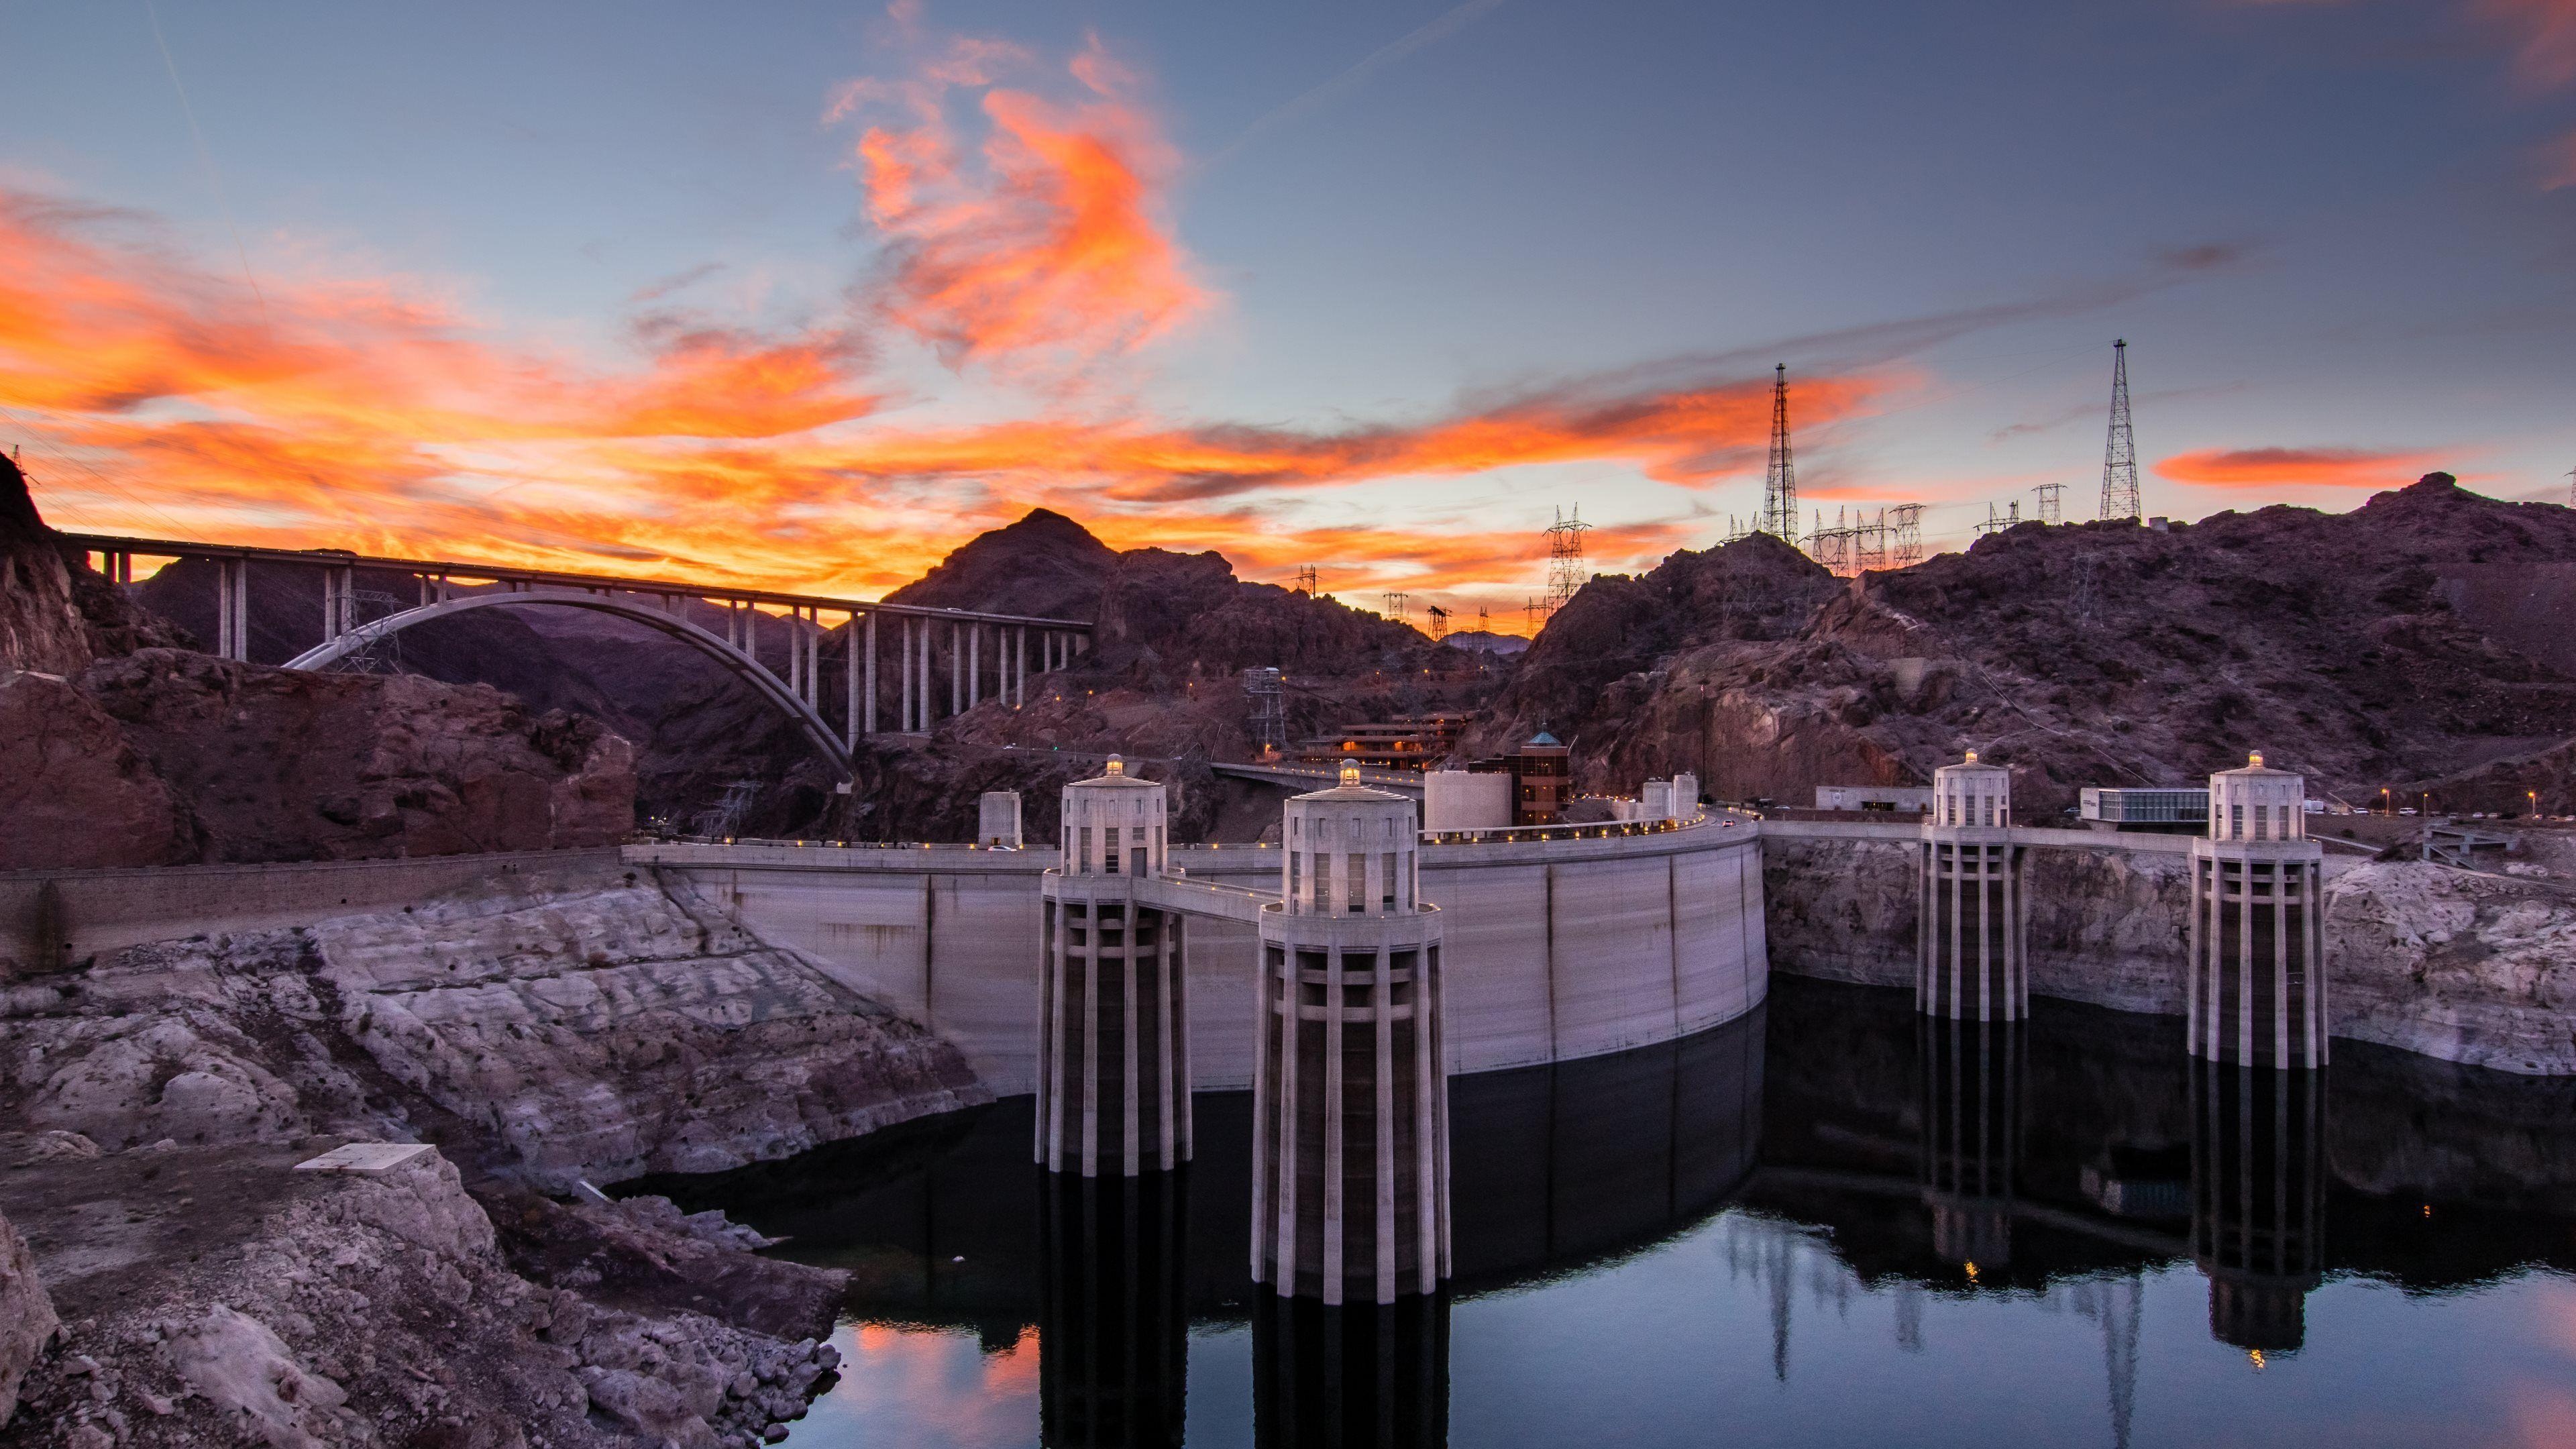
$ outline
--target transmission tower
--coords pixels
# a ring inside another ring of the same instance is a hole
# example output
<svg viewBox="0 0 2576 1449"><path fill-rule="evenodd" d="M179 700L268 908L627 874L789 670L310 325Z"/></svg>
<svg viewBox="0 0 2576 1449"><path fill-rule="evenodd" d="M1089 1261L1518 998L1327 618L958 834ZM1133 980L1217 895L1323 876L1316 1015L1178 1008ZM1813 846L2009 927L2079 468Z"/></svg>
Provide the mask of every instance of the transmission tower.
<svg viewBox="0 0 2576 1449"><path fill-rule="evenodd" d="M1449 611L1442 606L1432 605L1428 609L1430 638L1436 642L1443 640L1448 632Z"/></svg>
<svg viewBox="0 0 2576 1449"><path fill-rule="evenodd" d="M1242 671L1243 686L1248 700L1247 733L1256 749L1266 756L1276 754L1285 744L1283 673L1278 668L1247 668Z"/></svg>
<svg viewBox="0 0 2576 1449"><path fill-rule="evenodd" d="M2142 515L2125 356L2125 339L2115 340L2113 388L2099 518L2105 520L2138 520Z"/></svg>
<svg viewBox="0 0 2576 1449"><path fill-rule="evenodd" d="M1407 617L1408 595L1402 592L1388 592L1382 595L1384 602L1387 616L1400 622Z"/></svg>
<svg viewBox="0 0 2576 1449"><path fill-rule="evenodd" d="M2047 525L2056 525L2062 522L2062 483L2044 483L2031 490L2038 495L2038 521Z"/></svg>
<svg viewBox="0 0 2576 1449"><path fill-rule="evenodd" d="M1534 597L1526 599L1525 608L1526 625L1530 637L1534 640L1542 630L1548 612L1542 602Z"/></svg>
<svg viewBox="0 0 2576 1449"><path fill-rule="evenodd" d="M1776 365L1771 432L1762 521L1759 529L1794 545L1796 530L1796 492L1792 452L1787 419L1787 390L1784 363Z"/></svg>
<svg viewBox="0 0 2576 1449"><path fill-rule="evenodd" d="M1556 521L1547 531L1550 553L1549 590L1546 605L1549 615L1569 601L1588 579L1583 564L1582 534L1592 526L1580 521L1578 504L1570 518L1560 509Z"/></svg>
<svg viewBox="0 0 2576 1449"><path fill-rule="evenodd" d="M2018 498L2010 501L2007 512L2000 515L1996 513L1994 504L1989 503L1987 519L1974 525L1974 531L1981 536L2011 528L2020 522Z"/></svg>
<svg viewBox="0 0 2576 1449"><path fill-rule="evenodd" d="M1310 597L1315 596L1318 591L1316 567L1310 564L1300 566L1296 574L1295 591Z"/></svg>
<svg viewBox="0 0 2576 1449"><path fill-rule="evenodd" d="M1889 510L1889 529L1891 537L1891 566L1900 569L1914 566L1922 561L1920 521L1923 504L1900 504Z"/></svg>
<svg viewBox="0 0 2576 1449"><path fill-rule="evenodd" d="M1491 630L1488 607L1483 605L1478 605L1477 630L1481 633L1490 634Z"/></svg>

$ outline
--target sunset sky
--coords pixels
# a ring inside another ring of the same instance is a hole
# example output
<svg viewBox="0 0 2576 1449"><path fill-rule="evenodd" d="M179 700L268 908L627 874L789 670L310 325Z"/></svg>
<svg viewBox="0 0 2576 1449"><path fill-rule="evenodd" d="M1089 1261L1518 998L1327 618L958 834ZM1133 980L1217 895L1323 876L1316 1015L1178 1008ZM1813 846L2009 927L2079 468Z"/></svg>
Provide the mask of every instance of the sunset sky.
<svg viewBox="0 0 2576 1449"><path fill-rule="evenodd" d="M1356 5L218 5L121 0L0 10L0 426L62 526L518 561L872 596L1033 505L1073 514L1117 546L1221 547L1246 576L1284 582L1304 562L1354 604L1390 589L1511 618L1544 581L1543 525L1579 502L1595 568L1639 568L1759 510L1772 363L1787 362L1807 507L1925 502L1927 542L1959 547L1986 510L2063 482L2070 520L2094 514L2113 336L2129 347L2148 512L2190 517L2284 501L2340 509L2436 466L2497 497L2566 499L2576 453L2576 0L2189 0L2172 4L1578 5L1532 0Z"/></svg>

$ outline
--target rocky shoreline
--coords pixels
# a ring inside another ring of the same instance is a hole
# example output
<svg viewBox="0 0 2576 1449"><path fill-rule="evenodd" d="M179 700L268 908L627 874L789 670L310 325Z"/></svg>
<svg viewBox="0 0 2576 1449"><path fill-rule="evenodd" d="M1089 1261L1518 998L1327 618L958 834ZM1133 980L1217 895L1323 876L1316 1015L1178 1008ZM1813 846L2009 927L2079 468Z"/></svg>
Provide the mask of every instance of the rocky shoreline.
<svg viewBox="0 0 2576 1449"><path fill-rule="evenodd" d="M756 1255L766 1241L709 1213L684 1217L658 1197L611 1203L589 1185L768 1159L989 1098L953 1050L916 1024L835 984L808 960L754 939L684 890L591 858L547 873L505 875L402 909L338 916L303 927L156 943L0 984L0 1214L0 1302L24 1302L0 1329L0 1401L23 1373L0 1448L228 1443L474 1446L745 1445L778 1438L829 1376L842 1275ZM380 1174L295 1171L296 1165L347 1141L433 1144L436 1149Z"/></svg>

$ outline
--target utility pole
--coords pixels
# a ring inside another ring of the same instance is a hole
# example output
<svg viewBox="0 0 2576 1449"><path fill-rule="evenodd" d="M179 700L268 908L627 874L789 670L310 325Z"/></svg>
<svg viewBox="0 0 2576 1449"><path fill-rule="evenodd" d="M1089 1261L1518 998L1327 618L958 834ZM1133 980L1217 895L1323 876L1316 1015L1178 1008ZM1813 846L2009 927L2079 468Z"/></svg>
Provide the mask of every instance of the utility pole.
<svg viewBox="0 0 2576 1449"><path fill-rule="evenodd" d="M2064 485L2060 483L2044 483L2031 490L2038 495L2038 521L2047 525L2056 525L2062 522L2062 506L2061 499Z"/></svg>
<svg viewBox="0 0 2576 1449"><path fill-rule="evenodd" d="M1758 531L1767 532L1795 547L1797 502L1792 452L1787 417L1785 363L1776 365L1771 432L1762 521Z"/></svg>
<svg viewBox="0 0 2576 1449"><path fill-rule="evenodd" d="M2113 389L2099 517L2104 520L2122 519L2136 521L2142 517L2125 356L2125 338L2116 340Z"/></svg>

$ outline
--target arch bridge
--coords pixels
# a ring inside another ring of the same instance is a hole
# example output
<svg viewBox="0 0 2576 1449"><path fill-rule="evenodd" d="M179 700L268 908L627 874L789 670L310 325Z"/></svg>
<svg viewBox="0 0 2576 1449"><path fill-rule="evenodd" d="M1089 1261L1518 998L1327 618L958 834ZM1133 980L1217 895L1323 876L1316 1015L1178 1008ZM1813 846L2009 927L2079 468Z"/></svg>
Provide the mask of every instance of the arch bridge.
<svg viewBox="0 0 2576 1449"><path fill-rule="evenodd" d="M134 559L205 560L215 564L216 655L248 659L252 568L309 570L320 593L321 638L285 663L287 668L321 670L369 655L375 645L421 623L483 608L541 606L585 609L641 623L712 658L794 721L816 751L846 777L860 738L884 733L920 733L991 698L1024 704L1032 677L1065 667L1090 646L1093 625L1082 621L934 608L677 581L514 567L466 561L370 556L339 550L293 550L184 540L68 533L64 541L97 556L103 571L120 583L131 583ZM362 622L355 579L361 571L409 574L418 584L418 603ZM762 659L763 648L785 656L783 672Z"/></svg>

